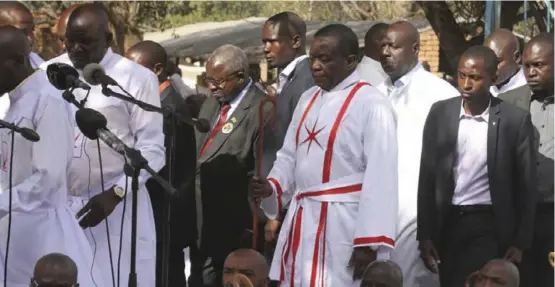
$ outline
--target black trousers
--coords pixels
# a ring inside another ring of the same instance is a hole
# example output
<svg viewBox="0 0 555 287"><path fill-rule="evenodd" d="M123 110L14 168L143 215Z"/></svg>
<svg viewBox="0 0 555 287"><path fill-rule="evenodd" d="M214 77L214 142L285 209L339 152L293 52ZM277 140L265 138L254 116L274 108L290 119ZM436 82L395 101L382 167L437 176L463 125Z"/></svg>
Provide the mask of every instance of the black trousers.
<svg viewBox="0 0 555 287"><path fill-rule="evenodd" d="M441 287L464 287L468 276L480 268L491 259L500 258L503 254L500 246L494 232L495 225L494 220L494 216L491 206L474 205L470 206L458 207L454 206L447 220L443 226L442 235L438 249L440 260L439 268L440 278Z"/></svg>
<svg viewBox="0 0 555 287"><path fill-rule="evenodd" d="M534 230L534 236L531 248L524 252L520 270L521 272L521 286L524 287L532 286L537 287L550 287L554 286L554 270L548 260L548 253L554 251L554 208L553 203L545 203L537 206Z"/></svg>

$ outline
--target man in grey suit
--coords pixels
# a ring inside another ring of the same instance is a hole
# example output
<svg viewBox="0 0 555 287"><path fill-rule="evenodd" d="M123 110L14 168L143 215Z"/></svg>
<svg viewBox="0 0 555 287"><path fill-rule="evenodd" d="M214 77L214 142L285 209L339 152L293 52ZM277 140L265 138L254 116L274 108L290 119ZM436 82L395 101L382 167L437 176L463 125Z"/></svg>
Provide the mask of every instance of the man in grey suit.
<svg viewBox="0 0 555 287"><path fill-rule="evenodd" d="M265 57L271 68L278 68L279 72L276 102L276 118L274 128L264 134L264 151L262 175L266 176L271 169L276 158L276 153L281 148L294 111L303 92L315 85L310 68L311 64L306 53L306 24L297 14L290 12L281 12L269 18L262 29L262 40ZM265 232L267 241L274 241L279 227L279 221L268 221Z"/></svg>
<svg viewBox="0 0 555 287"><path fill-rule="evenodd" d="M488 89L495 80L497 59L493 51L483 46L475 46L468 49L461 57L458 70L458 86L462 96L434 103L428 115L424 130L418 193L418 224L417 235L420 245L421 255L426 265L432 272L440 274L441 286L463 287L468 276L492 259L501 257L516 264L520 263L523 250L529 248L532 240L536 187L536 162L530 113L493 97Z"/></svg>
<svg viewBox="0 0 555 287"><path fill-rule="evenodd" d="M189 286L222 286L222 270L225 259L229 253L237 249L252 246L245 239L251 238L248 234L252 227L252 214L248 191L250 179L255 172L257 156L256 148L259 137L259 104L266 98L266 94L254 85L253 81L249 76L249 67L246 55L240 48L230 45L224 45L215 50L207 61L205 82L213 94L205 100L198 116L211 122L211 130L207 133L196 132L198 158L196 180L197 223L199 228L199 253L191 254L192 268L192 278ZM267 104L264 110L264 126L269 121L271 105Z"/></svg>
<svg viewBox="0 0 555 287"><path fill-rule="evenodd" d="M537 173L538 193L534 226L534 238L530 249L524 252L521 268L522 286L554 286L554 272L547 259L547 254L553 251L554 232L554 119L553 34L540 34L534 38L525 46L522 57L524 74L529 85L498 95L500 99L516 105L530 112L535 132L535 143L537 150Z"/></svg>

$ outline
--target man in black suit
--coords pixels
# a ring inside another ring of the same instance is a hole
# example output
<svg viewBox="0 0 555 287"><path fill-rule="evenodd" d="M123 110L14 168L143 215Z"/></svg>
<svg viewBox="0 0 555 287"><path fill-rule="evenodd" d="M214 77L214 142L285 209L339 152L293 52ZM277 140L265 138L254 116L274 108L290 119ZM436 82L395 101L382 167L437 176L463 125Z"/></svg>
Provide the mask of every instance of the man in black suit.
<svg viewBox="0 0 555 287"><path fill-rule="evenodd" d="M262 30L262 41L266 60L271 68L278 68L279 72L276 102L276 119L272 129L264 134L264 150L262 175L266 176L272 168L277 153L281 148L294 111L301 96L304 92L315 85L310 68L311 64L306 53L306 25L302 18L293 12L281 12L269 18L265 23ZM279 220L269 220L265 227L265 238L272 246L276 239L280 224ZM273 255L270 245L266 254L270 261Z"/></svg>
<svg viewBox="0 0 555 287"><path fill-rule="evenodd" d="M229 253L241 247L250 247L250 243L241 240L250 238L246 235L252 228L252 213L248 193L250 178L256 173L255 166L259 136L259 105L266 96L264 92L255 86L249 75L249 67L246 55L240 48L230 45L224 45L215 50L207 62L205 80L213 95L204 102L198 117L209 120L213 126L207 134L197 134L197 148L198 154L196 191L197 199L197 217L200 234L200 253L192 257L193 273L196 286L220 286L222 282L222 271L224 260ZM264 105L264 126L271 115L272 104Z"/></svg>
<svg viewBox="0 0 555 287"><path fill-rule="evenodd" d="M441 286L462 287L470 274L492 259L502 257L516 264L520 262L523 250L529 248L532 238L536 189L535 182L536 162L530 113L491 96L489 88L495 80L497 61L494 51L482 46L475 46L468 49L460 59L458 71L458 85L461 96L435 103L429 112L424 129L418 192L417 238L424 263L432 272L439 273Z"/></svg>
<svg viewBox="0 0 555 287"><path fill-rule="evenodd" d="M196 145L193 127L181 122L173 117L165 117L164 126L166 157L166 165L158 172L165 180L171 180L171 184L178 190L178 194L171 197L167 195L159 184L153 180L148 180L146 184L152 202L157 234L157 252L156 277L157 286L162 286L162 264L163 242L165 226L169 228L169 245L167 262L169 286L186 286L184 271L185 267L183 249L190 246L195 249L196 231L194 196L194 186L193 181L196 168ZM163 47L153 41L142 41L131 47L126 53L126 57L151 70L157 75L160 84L159 88L162 107L170 107L180 114L187 117L190 112L186 102L169 79L171 75L167 65L167 55ZM167 207L170 212L170 221L168 226L167 217Z"/></svg>
<svg viewBox="0 0 555 287"><path fill-rule="evenodd" d="M521 269L522 281L522 286L554 286L554 270L546 258L548 253L554 251L554 139L554 117L553 34L540 34L527 43L524 49L522 57L524 74L529 84L499 95L500 99L516 105L530 112L535 131L535 140L537 151L537 175L538 191L533 240L531 248L524 252Z"/></svg>

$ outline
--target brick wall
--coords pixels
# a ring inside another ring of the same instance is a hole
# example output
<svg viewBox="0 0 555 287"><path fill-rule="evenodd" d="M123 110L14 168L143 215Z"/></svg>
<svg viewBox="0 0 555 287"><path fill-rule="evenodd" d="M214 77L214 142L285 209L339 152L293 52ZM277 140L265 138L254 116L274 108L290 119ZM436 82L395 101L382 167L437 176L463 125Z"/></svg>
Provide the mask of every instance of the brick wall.
<svg viewBox="0 0 555 287"><path fill-rule="evenodd" d="M430 66L430 71L436 75L440 75L439 70L439 51L440 47L438 38L433 29L428 28L420 32L420 46L419 61L422 62L427 61Z"/></svg>

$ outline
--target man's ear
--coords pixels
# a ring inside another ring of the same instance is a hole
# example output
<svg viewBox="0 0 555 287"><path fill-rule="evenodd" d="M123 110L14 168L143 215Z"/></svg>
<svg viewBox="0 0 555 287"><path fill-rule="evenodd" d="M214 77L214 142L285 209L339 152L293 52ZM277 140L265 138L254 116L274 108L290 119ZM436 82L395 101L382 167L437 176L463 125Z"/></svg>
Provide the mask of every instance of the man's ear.
<svg viewBox="0 0 555 287"><path fill-rule="evenodd" d="M153 68L153 72L158 76L164 72L165 68L163 64L162 63L158 63L156 64L155 64Z"/></svg>
<svg viewBox="0 0 555 287"><path fill-rule="evenodd" d="M111 46L113 41L113 36L112 32L106 32L106 40L107 46Z"/></svg>
<svg viewBox="0 0 555 287"><path fill-rule="evenodd" d="M414 43L412 48L413 50L413 54L417 57L418 57L420 49L420 44L421 43L418 42Z"/></svg>
<svg viewBox="0 0 555 287"><path fill-rule="evenodd" d="M245 77L246 77L244 73L242 72L238 72L237 75L238 79L237 82L239 83L243 83L245 81Z"/></svg>
<svg viewBox="0 0 555 287"><path fill-rule="evenodd" d="M353 69L354 70L358 64L358 56L356 55L349 55L346 59L346 68L349 70Z"/></svg>
<svg viewBox="0 0 555 287"><path fill-rule="evenodd" d="M302 41L300 35L294 35L292 39L293 45L292 47L295 49L297 49L301 47L302 43Z"/></svg>
<svg viewBox="0 0 555 287"><path fill-rule="evenodd" d="M513 58L515 62L517 65L521 65L521 55L520 51L516 50L513 55Z"/></svg>

